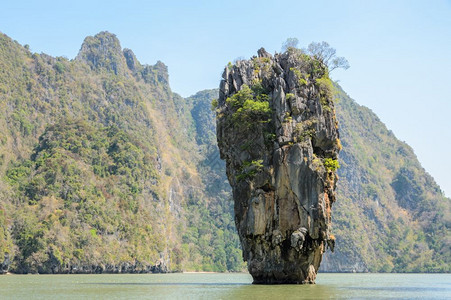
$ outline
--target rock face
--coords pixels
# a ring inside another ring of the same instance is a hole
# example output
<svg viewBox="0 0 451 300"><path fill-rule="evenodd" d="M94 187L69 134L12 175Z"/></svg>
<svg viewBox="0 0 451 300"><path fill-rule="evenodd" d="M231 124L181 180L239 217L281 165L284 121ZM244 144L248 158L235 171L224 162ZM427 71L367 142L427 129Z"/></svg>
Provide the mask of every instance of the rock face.
<svg viewBox="0 0 451 300"><path fill-rule="evenodd" d="M262 48L258 52L258 57L229 64L224 70L217 106L217 137L221 156L226 162L228 179L232 187L235 207L235 220L243 250L243 255L255 283L314 283L321 260L327 246L333 250L335 240L330 231L331 208L335 198L334 191L337 179L335 172L338 166L337 155L341 147L332 99L333 87L328 75L327 66L318 59L291 47L287 52L273 56Z"/></svg>
<svg viewBox="0 0 451 300"><path fill-rule="evenodd" d="M115 35L106 31L96 34L94 37L90 36L86 37L76 58L78 60L86 61L92 70L105 70L109 72L113 72L117 75L121 75L125 74L125 70L127 65L119 41ZM129 60L130 55L126 58ZM126 52L125 55L130 54Z"/></svg>

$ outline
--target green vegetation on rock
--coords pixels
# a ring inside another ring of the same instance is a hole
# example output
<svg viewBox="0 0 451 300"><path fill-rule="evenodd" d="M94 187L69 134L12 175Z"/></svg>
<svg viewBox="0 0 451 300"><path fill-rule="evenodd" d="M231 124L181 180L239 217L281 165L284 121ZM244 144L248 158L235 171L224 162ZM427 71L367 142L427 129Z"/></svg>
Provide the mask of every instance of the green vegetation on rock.
<svg viewBox="0 0 451 300"><path fill-rule="evenodd" d="M237 181L246 180L244 179L252 178L260 171L263 169L263 160L254 160L249 162L247 161L244 162L241 167L241 172L236 176Z"/></svg>
<svg viewBox="0 0 451 300"><path fill-rule="evenodd" d="M260 123L265 123L269 121L271 109L267 100L267 95L263 93L263 89L258 87L251 89L248 85L243 85L243 87L234 95L225 101L232 106L235 111L233 117L233 122L244 128L248 129Z"/></svg>
<svg viewBox="0 0 451 300"><path fill-rule="evenodd" d="M324 165L327 171L330 171L335 172L340 167L339 164L338 160L330 158L325 158L324 163Z"/></svg>

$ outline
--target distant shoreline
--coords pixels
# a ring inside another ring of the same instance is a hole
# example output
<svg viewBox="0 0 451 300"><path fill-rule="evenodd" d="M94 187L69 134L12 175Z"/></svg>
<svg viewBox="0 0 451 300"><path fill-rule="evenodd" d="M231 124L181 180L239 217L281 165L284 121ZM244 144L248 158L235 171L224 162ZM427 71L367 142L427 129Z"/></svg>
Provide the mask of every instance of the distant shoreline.
<svg viewBox="0 0 451 300"><path fill-rule="evenodd" d="M119 275L136 274L145 275L143 274L152 275L158 275L158 274L162 275L167 274L250 274L247 272L224 272L202 271L182 271L180 272L156 273L147 272L139 273L123 272L125 273L113 273L109 272L97 273L24 273L26 274L20 273L7 272L5 273L0 273L0 277L8 275L69 275ZM447 272L326 272L318 272L318 275L323 274L451 274L451 273Z"/></svg>
<svg viewBox="0 0 451 300"><path fill-rule="evenodd" d="M205 271L184 271L180 273L187 274L218 274L222 272Z"/></svg>

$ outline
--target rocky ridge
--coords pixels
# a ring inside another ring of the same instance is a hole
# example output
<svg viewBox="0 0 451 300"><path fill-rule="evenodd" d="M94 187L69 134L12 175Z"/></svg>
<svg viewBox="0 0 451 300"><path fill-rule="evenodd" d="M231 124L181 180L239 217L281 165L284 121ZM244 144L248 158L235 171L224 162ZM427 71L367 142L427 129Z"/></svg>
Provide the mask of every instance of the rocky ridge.
<svg viewBox="0 0 451 300"><path fill-rule="evenodd" d="M262 48L252 60L241 60L227 66L223 73L217 106L217 138L221 156L226 161L227 175L232 188L235 207L235 220L243 251L244 260L248 262L248 269L254 279L254 283L314 283L321 260L327 246L333 250L334 238L330 231L331 208L335 198L337 155L341 147L333 101L333 87L328 75L327 66L320 60L293 48L281 54L271 55Z"/></svg>

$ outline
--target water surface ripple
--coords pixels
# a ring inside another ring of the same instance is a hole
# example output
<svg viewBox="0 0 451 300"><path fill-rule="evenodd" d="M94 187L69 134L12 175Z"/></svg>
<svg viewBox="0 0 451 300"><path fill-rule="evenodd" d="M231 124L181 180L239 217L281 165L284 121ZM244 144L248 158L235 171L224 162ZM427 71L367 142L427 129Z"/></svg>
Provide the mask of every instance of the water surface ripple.
<svg viewBox="0 0 451 300"><path fill-rule="evenodd" d="M304 299L451 299L451 274L334 274L322 273L318 274L317 285L251 285L252 279L249 274L113 274L91 275L8 275L0 276L0 299L152 299Z"/></svg>

